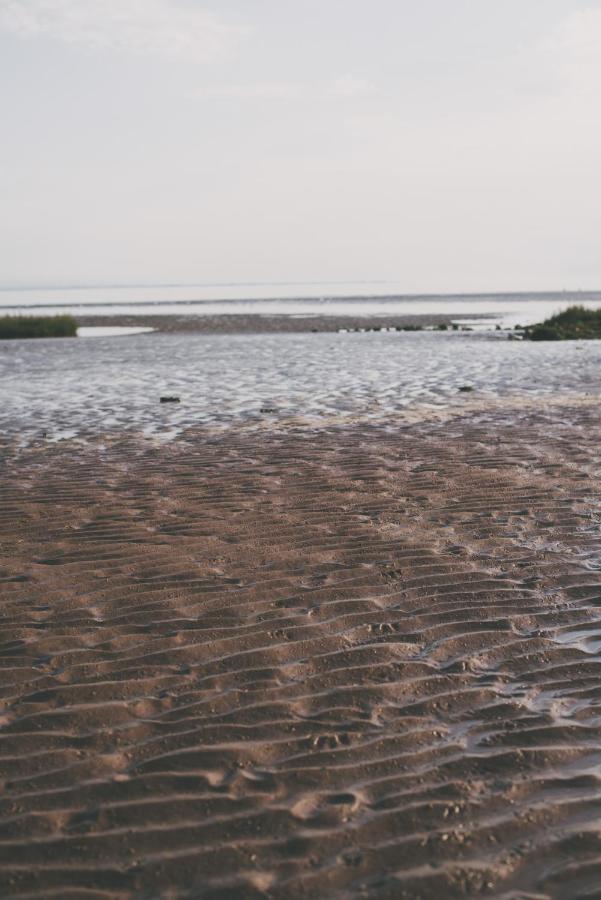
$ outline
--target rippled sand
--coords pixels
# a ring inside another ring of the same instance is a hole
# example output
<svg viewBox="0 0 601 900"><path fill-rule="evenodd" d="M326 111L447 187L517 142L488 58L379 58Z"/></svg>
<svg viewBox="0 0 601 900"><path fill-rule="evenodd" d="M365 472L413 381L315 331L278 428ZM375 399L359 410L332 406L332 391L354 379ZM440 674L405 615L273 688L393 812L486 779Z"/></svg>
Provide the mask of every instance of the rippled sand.
<svg viewBox="0 0 601 900"><path fill-rule="evenodd" d="M109 428L92 436L89 424L96 408L84 376L81 395L92 398L84 415L73 400L64 417L88 423L87 441L37 442L16 452L7 438L1 500L2 692L0 743L0 894L17 898L301 898L598 897L601 869L601 493L599 489L601 430L598 400L544 407L534 391L531 403L435 421L296 428L277 421L268 429L191 427L169 443ZM491 367L466 359L473 380L502 364L493 354ZM381 390L394 391L394 382L386 363ZM244 397L265 401L254 382ZM328 385L324 377L319 402L327 408ZM370 396L368 371L358 380ZM214 383L225 384L227 360ZM294 356L287 376L294 385Z"/></svg>

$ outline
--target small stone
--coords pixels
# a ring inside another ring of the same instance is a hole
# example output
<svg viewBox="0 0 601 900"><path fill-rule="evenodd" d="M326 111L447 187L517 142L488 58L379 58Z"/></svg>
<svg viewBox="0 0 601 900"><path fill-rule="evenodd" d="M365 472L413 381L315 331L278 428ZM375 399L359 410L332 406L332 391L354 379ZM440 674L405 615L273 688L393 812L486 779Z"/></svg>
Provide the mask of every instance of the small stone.
<svg viewBox="0 0 601 900"><path fill-rule="evenodd" d="M177 403L181 402L180 397L176 396L161 396L160 399L160 403Z"/></svg>

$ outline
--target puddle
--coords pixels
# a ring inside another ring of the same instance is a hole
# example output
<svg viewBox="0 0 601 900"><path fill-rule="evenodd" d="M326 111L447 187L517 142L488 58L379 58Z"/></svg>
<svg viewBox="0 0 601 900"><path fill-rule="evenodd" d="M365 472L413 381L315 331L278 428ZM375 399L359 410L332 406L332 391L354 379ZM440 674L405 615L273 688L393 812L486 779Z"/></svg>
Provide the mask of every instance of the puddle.
<svg viewBox="0 0 601 900"><path fill-rule="evenodd" d="M133 327L119 326L86 326L84 327L78 327L77 332L78 337L88 338L93 337L102 337L123 336L130 335L153 332L155 329L151 327L131 326Z"/></svg>
<svg viewBox="0 0 601 900"><path fill-rule="evenodd" d="M548 637L555 642L563 645L577 648L588 654L597 654L601 649L601 620L588 627L584 626L577 628L565 630Z"/></svg>

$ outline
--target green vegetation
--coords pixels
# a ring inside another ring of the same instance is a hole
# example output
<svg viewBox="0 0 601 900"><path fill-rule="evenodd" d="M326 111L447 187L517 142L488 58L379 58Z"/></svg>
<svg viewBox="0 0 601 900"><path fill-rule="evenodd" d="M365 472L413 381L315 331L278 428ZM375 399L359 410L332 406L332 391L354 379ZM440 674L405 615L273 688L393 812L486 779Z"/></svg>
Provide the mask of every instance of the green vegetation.
<svg viewBox="0 0 601 900"><path fill-rule="evenodd" d="M575 305L541 323L526 327L524 331L524 339L539 341L587 339L601 339L601 310L590 310L582 306Z"/></svg>
<svg viewBox="0 0 601 900"><path fill-rule="evenodd" d="M15 316L0 316L0 339L38 338L61 337L73 337L77 335L77 324L75 319L69 315L43 316L29 316L25 315Z"/></svg>

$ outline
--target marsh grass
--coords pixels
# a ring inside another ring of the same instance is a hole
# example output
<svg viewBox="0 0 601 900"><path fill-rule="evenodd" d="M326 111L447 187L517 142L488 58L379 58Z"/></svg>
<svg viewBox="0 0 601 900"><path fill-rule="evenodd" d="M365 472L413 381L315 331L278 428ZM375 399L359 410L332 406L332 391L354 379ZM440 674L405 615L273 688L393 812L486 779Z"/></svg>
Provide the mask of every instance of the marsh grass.
<svg viewBox="0 0 601 900"><path fill-rule="evenodd" d="M547 341L589 339L601 339L601 310L590 310L580 305L575 305L541 323L524 328L524 339L536 341Z"/></svg>
<svg viewBox="0 0 601 900"><path fill-rule="evenodd" d="M13 316L0 316L0 339L41 338L64 337L73 337L77 335L77 324L75 319L70 315L42 316Z"/></svg>

